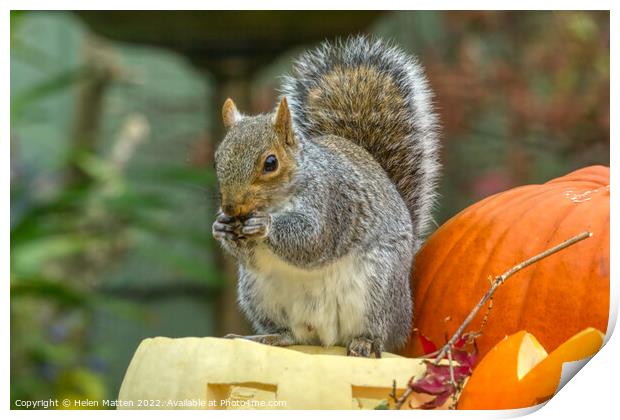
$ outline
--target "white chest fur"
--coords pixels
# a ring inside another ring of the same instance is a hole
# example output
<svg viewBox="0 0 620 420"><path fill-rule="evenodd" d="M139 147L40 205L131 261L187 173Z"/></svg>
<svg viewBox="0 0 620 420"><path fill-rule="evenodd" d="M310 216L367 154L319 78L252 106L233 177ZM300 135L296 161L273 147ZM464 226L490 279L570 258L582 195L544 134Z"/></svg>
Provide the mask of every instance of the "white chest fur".
<svg viewBox="0 0 620 420"><path fill-rule="evenodd" d="M369 274L362 260L352 255L342 258L328 266L313 270L305 270L287 263L274 254L267 247L260 247L255 254L257 268L251 271L259 278L255 285L258 300L263 310L280 323L288 326L300 343L328 345L340 344L345 345L349 340L362 334L365 330L365 312L368 284L365 277Z"/></svg>

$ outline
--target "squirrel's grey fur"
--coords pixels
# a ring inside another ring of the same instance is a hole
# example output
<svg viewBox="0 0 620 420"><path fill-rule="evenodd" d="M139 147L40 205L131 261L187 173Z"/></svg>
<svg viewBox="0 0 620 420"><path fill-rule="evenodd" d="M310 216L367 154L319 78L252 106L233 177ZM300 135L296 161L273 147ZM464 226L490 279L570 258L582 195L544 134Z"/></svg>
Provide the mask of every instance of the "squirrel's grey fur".
<svg viewBox="0 0 620 420"><path fill-rule="evenodd" d="M216 153L216 168L222 196L222 210L213 226L214 237L239 261L239 304L260 334L249 338L273 344L300 344L345 345L351 354L368 355L370 351L394 350L403 345L410 331L412 315L410 276L412 261L429 221L438 169L436 119L431 108L430 92L421 69L415 60L397 48L376 40L357 37L341 43L326 43L297 60L283 87L283 100L274 114L247 117L239 115L233 105L225 105L224 115L231 127ZM256 181L256 165L269 150L277 150L284 166L276 181ZM292 120L291 135L286 135L287 125L278 123Z"/></svg>
<svg viewBox="0 0 620 420"><path fill-rule="evenodd" d="M438 135L437 118L432 109L432 95L422 69L415 58L407 54L397 47L378 40L369 40L365 37L359 36L335 44L325 43L318 48L305 53L294 63L293 74L285 78L281 93L288 99L296 129L303 138L311 138L329 134L349 139L369 151L385 170L396 185L407 205L411 214L417 249L431 222L431 213L435 198L435 186L440 167L438 160ZM361 72L360 78L363 83L344 83L348 74L344 71L328 85L323 82L337 69L354 69L370 68L386 80L374 81L393 84L393 89L404 100L401 104L382 83L382 90L370 83L375 75ZM312 95L316 91L321 93Z"/></svg>

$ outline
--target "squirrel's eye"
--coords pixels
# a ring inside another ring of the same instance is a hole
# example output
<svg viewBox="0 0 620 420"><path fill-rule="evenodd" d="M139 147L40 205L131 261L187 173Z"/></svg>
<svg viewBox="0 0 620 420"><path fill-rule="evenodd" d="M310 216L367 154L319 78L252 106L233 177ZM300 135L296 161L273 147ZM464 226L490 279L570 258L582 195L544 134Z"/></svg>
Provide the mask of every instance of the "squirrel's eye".
<svg viewBox="0 0 620 420"><path fill-rule="evenodd" d="M264 172L272 172L276 170L278 166L278 161L275 155L270 155L268 156L267 156L264 162L264 169L263 167Z"/></svg>

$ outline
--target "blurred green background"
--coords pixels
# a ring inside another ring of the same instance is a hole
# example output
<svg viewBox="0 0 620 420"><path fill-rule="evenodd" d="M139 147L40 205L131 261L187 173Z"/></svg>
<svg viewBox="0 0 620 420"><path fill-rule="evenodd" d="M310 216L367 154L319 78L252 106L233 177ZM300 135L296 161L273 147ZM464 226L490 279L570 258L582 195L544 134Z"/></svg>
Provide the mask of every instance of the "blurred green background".
<svg viewBox="0 0 620 420"><path fill-rule="evenodd" d="M417 56L426 68L443 128L441 197L434 217L438 225L468 205L490 194L524 183L542 182L588 164L609 164L609 14L605 12L255 12L219 14L211 12L11 12L11 401L63 398L115 399L126 368L141 339L153 336L207 336L248 330L234 303L234 267L212 242L210 228L217 205L212 156L222 131L218 112L225 96L231 95L244 113L265 112L273 107L279 80L296 54L326 37L360 31L392 39Z"/></svg>

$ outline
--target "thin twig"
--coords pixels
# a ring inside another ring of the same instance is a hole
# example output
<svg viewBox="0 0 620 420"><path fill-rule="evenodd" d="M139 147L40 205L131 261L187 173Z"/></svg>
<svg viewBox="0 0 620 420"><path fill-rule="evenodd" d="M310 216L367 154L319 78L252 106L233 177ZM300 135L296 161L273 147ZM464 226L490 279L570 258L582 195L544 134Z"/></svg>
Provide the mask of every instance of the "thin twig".
<svg viewBox="0 0 620 420"><path fill-rule="evenodd" d="M397 399L396 392L397 386L396 381L394 378L392 385L392 390L390 396L395 402Z"/></svg>
<svg viewBox="0 0 620 420"><path fill-rule="evenodd" d="M585 231L537 255L516 265L504 273L500 276L496 277L491 287L474 308L465 320L460 326L448 342L444 345L435 359L434 363L437 364L443 359L447 352L461 336L464 330L470 323L477 314L486 301L492 297L498 287L504 283L509 277L521 270L551 255L576 243L592 236L592 232Z"/></svg>
<svg viewBox="0 0 620 420"><path fill-rule="evenodd" d="M460 389L460 384L457 383L455 379L454 369L454 365L452 355L452 351L451 349L447 352L449 363L449 368L451 383L454 388L454 390L451 396L452 403L450 404L449 409L456 409L457 400L456 396Z"/></svg>
<svg viewBox="0 0 620 420"><path fill-rule="evenodd" d="M511 276L521 270L551 255L576 243L592 236L591 232L585 231L535 256L516 265L501 275L495 278L490 288L470 313L454 334L439 351L433 363L437 366L447 353L448 354L451 370L451 380L454 385L454 373L452 365L451 350L455 343L461 336L466 327L468 326L484 304L491 299L497 288L501 285ZM409 386L395 402L395 408L399 410L414 390Z"/></svg>
<svg viewBox="0 0 620 420"><path fill-rule="evenodd" d="M452 385L456 388L456 384L454 372L454 368L451 349L450 348L447 352L449 363L449 367L450 377Z"/></svg>
<svg viewBox="0 0 620 420"><path fill-rule="evenodd" d="M479 329L478 332L481 333L481 332L487 324L489 315L493 307L493 299L492 295L489 299L487 309L483 318Z"/></svg>
<svg viewBox="0 0 620 420"><path fill-rule="evenodd" d="M418 356L418 358L427 359L434 357L439 353L439 349L429 353L425 354L420 356Z"/></svg>

